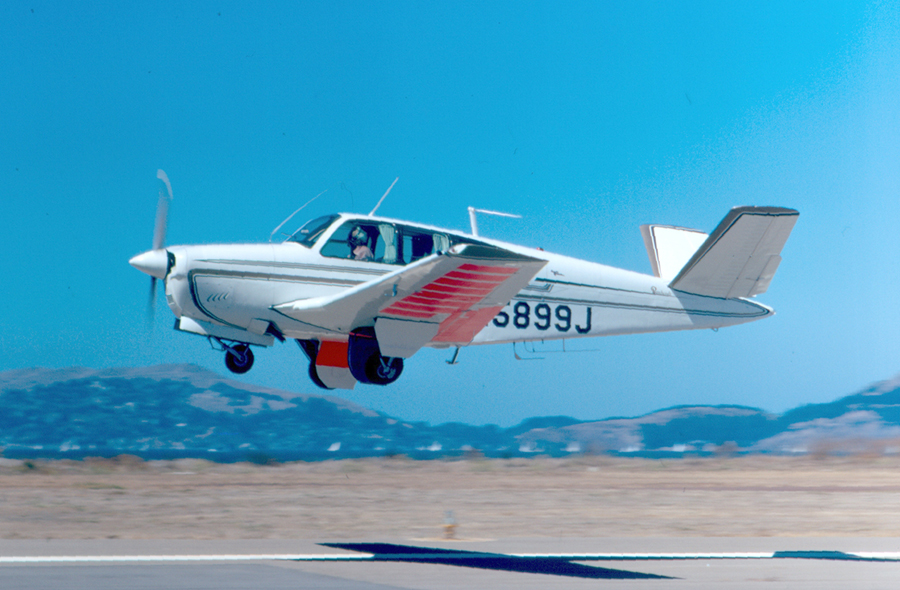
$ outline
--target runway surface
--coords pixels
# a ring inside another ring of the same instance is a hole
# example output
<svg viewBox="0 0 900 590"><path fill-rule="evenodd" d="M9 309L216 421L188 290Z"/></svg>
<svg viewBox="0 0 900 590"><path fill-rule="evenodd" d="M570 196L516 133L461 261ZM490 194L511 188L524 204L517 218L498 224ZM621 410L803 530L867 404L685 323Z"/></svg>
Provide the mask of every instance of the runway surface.
<svg viewBox="0 0 900 590"><path fill-rule="evenodd" d="M821 588L836 587L895 588L900 575L900 538L700 538L544 539L462 540L367 540L356 542L246 540L242 541L80 540L0 540L0 588L90 590L167 588L172 589L332 589L369 590L393 588L432 590L462 588L611 588Z"/></svg>

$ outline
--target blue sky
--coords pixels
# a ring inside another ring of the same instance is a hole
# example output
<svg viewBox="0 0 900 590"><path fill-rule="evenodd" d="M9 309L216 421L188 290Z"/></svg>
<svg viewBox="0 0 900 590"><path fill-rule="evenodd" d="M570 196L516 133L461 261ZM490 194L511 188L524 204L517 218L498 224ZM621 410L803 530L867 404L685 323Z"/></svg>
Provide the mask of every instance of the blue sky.
<svg viewBox="0 0 900 590"><path fill-rule="evenodd" d="M149 279L126 264L130 257L150 247L159 167L167 172L174 188L167 243L262 241L291 211L325 188L330 191L298 216L308 218L335 210L368 212L395 177L401 178L378 213L465 230L468 205L522 214L522 220L484 219L479 224L484 235L643 272L651 271L638 229L641 223L668 223L710 231L733 205L791 206L802 212L770 291L758 298L778 311L774 318L730 329L594 339L578 343L584 351L517 362L510 346L467 348L456 366L446 365L449 351L422 351L409 361L402 379L390 387L359 386L342 397L408 420L514 424L529 416L563 414L582 419L638 414L680 403L744 404L779 412L799 404L835 399L900 370L897 231L900 216L900 7L896 2L334 2L78 3L11 0L0 5L0 211L1 219L0 370L40 366L106 367L191 362L227 374L221 357L202 338L176 333L162 297L152 326L144 320ZM256 367L243 380L299 392L314 392L301 352L293 345L258 351Z"/></svg>

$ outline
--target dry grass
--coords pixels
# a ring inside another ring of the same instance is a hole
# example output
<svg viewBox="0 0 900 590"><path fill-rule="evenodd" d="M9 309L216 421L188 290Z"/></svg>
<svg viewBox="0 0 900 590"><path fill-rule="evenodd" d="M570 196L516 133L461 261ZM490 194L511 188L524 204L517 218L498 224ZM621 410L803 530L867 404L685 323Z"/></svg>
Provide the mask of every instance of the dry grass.
<svg viewBox="0 0 900 590"><path fill-rule="evenodd" d="M446 510L455 512L460 538L671 536L900 536L900 458L867 457L835 458L751 457L671 460L646 460L589 456L566 459L423 461L400 459L353 460L261 466L248 464L219 465L197 460L146 463L136 459L39 462L24 464L4 460L0 466L0 538L164 538L201 539L300 538L335 539L439 537Z"/></svg>

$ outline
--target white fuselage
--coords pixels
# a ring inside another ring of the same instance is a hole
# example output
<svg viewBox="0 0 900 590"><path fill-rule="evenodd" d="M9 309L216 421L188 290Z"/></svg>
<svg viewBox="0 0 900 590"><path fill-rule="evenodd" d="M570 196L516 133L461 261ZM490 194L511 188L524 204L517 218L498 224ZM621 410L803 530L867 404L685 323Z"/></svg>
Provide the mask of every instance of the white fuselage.
<svg viewBox="0 0 900 590"><path fill-rule="evenodd" d="M453 238L491 245L547 262L543 268L470 343L481 344L723 327L760 319L774 313L770 308L746 299L726 299L687 294L670 289L664 279L511 244L407 222L395 222L411 227L440 232ZM334 332L299 321L276 310L275 306L293 301L333 295L398 269L396 265L321 255L321 249L340 223L348 219L392 224L393 220L343 214L310 248L290 240L277 244L234 244L167 247L175 259L165 280L168 305L177 316L262 334L272 325L283 337L310 340L335 336ZM444 342L428 346L443 347L453 344Z"/></svg>

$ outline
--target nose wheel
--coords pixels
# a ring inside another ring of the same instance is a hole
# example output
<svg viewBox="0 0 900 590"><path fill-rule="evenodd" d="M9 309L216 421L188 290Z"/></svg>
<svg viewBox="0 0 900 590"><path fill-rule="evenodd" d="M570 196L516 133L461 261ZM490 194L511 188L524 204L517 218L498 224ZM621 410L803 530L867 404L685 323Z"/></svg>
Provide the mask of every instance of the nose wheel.
<svg viewBox="0 0 900 590"><path fill-rule="evenodd" d="M254 356L248 345L243 344L239 344L232 347L226 351L225 364L230 371L236 374L242 374L247 372L251 369L254 362Z"/></svg>
<svg viewBox="0 0 900 590"><path fill-rule="evenodd" d="M254 361L254 355L248 344L236 343L229 344L221 339L211 335L208 339L213 349L225 352L225 362L226 366L232 373L241 374L248 372L252 368Z"/></svg>

